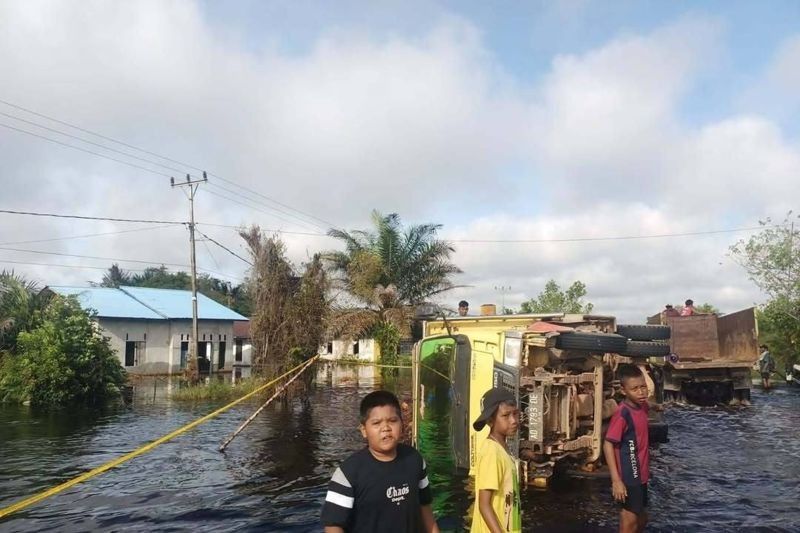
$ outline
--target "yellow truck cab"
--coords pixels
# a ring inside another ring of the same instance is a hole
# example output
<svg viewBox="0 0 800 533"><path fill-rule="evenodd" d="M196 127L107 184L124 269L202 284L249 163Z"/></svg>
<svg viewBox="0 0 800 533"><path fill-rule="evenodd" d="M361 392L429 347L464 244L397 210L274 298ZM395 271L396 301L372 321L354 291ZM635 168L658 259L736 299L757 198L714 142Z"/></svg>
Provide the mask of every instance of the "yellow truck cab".
<svg viewBox="0 0 800 533"><path fill-rule="evenodd" d="M453 467L468 469L474 474L477 445L488 435L488 427L476 432L471 424L480 412L480 399L487 390L496 386L507 388L515 394L521 411L520 431L509 447L518 456L524 450L521 466L525 482L545 486L557 463L565 461L573 468L592 470L600 461L604 419L608 419L615 409L614 369L619 361L634 362L627 357L629 338L617 333L616 319L612 316L571 314L524 314L448 318L427 321L423 325L423 336L414 349L414 440L426 456L447 455ZM654 354L665 355L670 347L662 342L633 341L636 350ZM635 326L655 338L656 327L663 338L665 326Z"/></svg>

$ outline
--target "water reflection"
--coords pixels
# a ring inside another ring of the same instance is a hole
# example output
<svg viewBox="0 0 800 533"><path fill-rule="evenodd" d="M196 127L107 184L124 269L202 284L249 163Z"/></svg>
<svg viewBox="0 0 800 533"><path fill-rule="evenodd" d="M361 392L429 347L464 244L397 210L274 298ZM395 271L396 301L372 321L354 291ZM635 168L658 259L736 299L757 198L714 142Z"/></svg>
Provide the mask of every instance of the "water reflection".
<svg viewBox="0 0 800 533"><path fill-rule="evenodd" d="M220 441L260 404L249 402L142 457L0 522L0 531L178 531L193 530L238 531L319 531L318 512L332 471L343 458L363 445L357 426L359 401L368 390L387 385L402 393L410 390L408 371L384 382L380 372L368 367L348 368L329 364L318 366L317 384L306 403L299 399L271 405L222 455L216 451ZM767 394L755 390L751 409L672 408L667 411L671 442L653 451L652 526L648 531L727 531L763 527L773 531L800 530L800 484L800 390L780 389ZM73 411L40 416L21 406L0 406L0 507L58 483L161 436L215 408L212 404L183 405L168 401L169 381L137 383L132 406L90 411ZM608 531L616 526L616 513L605 480L561 480L546 492L527 490L523 491L523 522L527 531ZM439 390L431 398L426 415L428 447L425 451L435 497L436 510L447 530L461 530L470 503L468 477L452 468L445 411L438 400L448 396Z"/></svg>

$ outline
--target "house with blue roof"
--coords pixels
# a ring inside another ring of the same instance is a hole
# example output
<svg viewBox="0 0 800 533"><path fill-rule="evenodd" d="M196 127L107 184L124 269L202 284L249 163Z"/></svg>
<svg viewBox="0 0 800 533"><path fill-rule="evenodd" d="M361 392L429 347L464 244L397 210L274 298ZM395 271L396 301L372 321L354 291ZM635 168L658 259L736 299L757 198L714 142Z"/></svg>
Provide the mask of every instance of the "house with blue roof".
<svg viewBox="0 0 800 533"><path fill-rule="evenodd" d="M122 286L118 288L50 286L43 289L62 296L75 296L83 308L96 311L96 321L103 334L109 338L127 372L139 374L165 374L180 373L186 365L192 328L192 291ZM211 371L233 371L239 375L250 366L250 351L245 339L235 336L234 325L237 331L246 330L242 325L247 323L247 318L198 292L198 356L207 360Z"/></svg>

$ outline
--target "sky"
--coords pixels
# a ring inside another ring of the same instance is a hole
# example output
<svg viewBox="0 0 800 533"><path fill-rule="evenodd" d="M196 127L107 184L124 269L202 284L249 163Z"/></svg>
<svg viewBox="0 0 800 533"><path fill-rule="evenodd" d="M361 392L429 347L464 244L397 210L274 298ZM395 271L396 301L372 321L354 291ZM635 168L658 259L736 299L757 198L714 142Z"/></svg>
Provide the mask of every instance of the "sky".
<svg viewBox="0 0 800 533"><path fill-rule="evenodd" d="M254 223L284 238L290 258L299 265L314 253L338 247L325 233L330 228L367 229L372 209L400 215L405 224L441 223L441 236L454 244L459 288L443 295L437 302L454 309L459 299L514 307L539 293L550 278L565 286L582 280L596 311L639 323L668 303L708 302L728 313L766 300L729 254L730 245L754 235L761 219L783 220L800 196L800 2L646 2L577 0L517 2L337 2L207 1L68 2L0 0L0 162L0 210L166 221L188 221L189 204L181 188L170 188L169 179L209 172L195 199L198 229L233 252L246 253L235 227ZM188 232L183 226L25 216L0 213L0 268L12 269L43 285L89 285L114 261L130 271L164 263L177 270L188 264ZM200 270L237 283L246 275L247 264L205 238L197 250Z"/></svg>

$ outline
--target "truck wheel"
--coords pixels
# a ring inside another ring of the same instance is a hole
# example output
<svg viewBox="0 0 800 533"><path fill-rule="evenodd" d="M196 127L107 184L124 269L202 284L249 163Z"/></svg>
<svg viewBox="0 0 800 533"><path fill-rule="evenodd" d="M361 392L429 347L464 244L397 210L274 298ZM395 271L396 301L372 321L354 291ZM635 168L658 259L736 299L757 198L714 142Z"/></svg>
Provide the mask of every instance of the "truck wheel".
<svg viewBox="0 0 800 533"><path fill-rule="evenodd" d="M627 339L620 335L610 333L594 332L570 332L560 334L556 339L556 348L567 350L581 350L605 353L609 352L614 353L621 353L626 349L627 343Z"/></svg>
<svg viewBox="0 0 800 533"><path fill-rule="evenodd" d="M630 339L636 341L667 340L671 338L671 330L669 326L661 325L618 325L616 333Z"/></svg>
<svg viewBox="0 0 800 533"><path fill-rule="evenodd" d="M636 341L628 340L626 349L619 354L631 357L642 357L665 356L670 354L670 348L669 344L658 342L654 342Z"/></svg>

